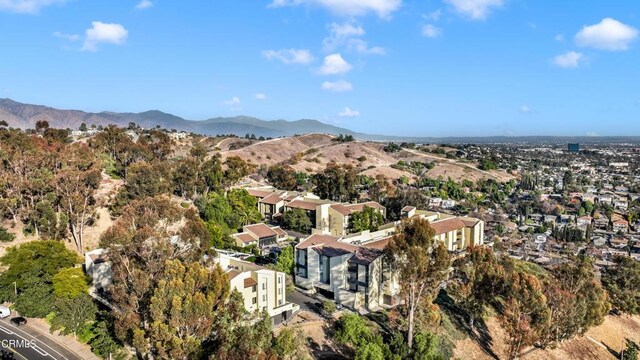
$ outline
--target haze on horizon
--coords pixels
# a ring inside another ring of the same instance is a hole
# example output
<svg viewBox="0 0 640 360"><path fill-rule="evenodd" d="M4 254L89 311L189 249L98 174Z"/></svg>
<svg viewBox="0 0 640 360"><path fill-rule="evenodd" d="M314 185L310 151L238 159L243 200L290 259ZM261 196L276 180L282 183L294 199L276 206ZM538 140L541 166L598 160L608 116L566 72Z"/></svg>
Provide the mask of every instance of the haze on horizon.
<svg viewBox="0 0 640 360"><path fill-rule="evenodd" d="M89 111L139 112L156 109L194 120L223 116L249 115L263 119L314 119L364 133L422 136L559 135L640 135L640 103L638 34L640 6L631 2L586 2L579 5L542 0L342 0L265 0L249 2L226 0L207 3L134 0L95 3L84 0L9 0L0 2L0 30L5 41L0 66L0 96L22 102Z"/></svg>

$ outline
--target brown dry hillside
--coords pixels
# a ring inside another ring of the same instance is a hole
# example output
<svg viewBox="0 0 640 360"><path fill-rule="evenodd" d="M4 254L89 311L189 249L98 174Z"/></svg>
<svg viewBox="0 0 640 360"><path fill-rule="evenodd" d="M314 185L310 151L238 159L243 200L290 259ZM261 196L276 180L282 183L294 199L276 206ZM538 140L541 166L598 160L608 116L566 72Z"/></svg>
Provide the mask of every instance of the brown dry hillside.
<svg viewBox="0 0 640 360"><path fill-rule="evenodd" d="M316 172L322 170L328 162L334 161L340 164L350 164L359 169L363 169L363 174L373 176L381 174L391 179L396 179L402 176L416 177L408 172L394 169L389 167L401 160L408 161L417 161L425 163L434 163L435 167L426 174L431 177L451 178L457 181L468 179L474 181L485 178L492 178L499 181L507 181L511 179L510 175L500 171L494 171L488 172L477 169L474 164L436 156L414 150L405 150L392 154L386 153L382 148L386 145L382 143L356 141L344 143L333 142L334 136L320 134L310 134L293 137L283 138L257 142L237 150L222 149L221 153L224 158L231 156L238 156L257 165L264 165L269 166L280 163L286 162L290 164L298 171Z"/></svg>
<svg viewBox="0 0 640 360"><path fill-rule="evenodd" d="M612 360L620 358L619 354L626 339L630 339L636 342L640 342L640 316L625 316L607 316L603 324L591 329L584 335L563 343L554 349L547 349L531 348L524 351L520 359L529 360ZM505 359L506 347L504 343L505 333L500 327L496 318L492 318L487 321L487 325L491 338L491 342L486 350L479 343L469 338L457 342L454 354L454 358L467 359L489 360L496 359Z"/></svg>

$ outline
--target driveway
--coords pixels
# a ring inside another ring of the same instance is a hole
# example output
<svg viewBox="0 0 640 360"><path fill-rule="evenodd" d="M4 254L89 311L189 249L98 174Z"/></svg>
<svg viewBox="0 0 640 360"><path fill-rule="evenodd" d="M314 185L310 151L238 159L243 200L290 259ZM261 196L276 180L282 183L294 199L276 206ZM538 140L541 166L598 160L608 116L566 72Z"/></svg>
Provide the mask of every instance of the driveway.
<svg viewBox="0 0 640 360"><path fill-rule="evenodd" d="M307 311L315 313L318 313L321 305L320 301L301 292L296 289L293 293L287 294L287 300L292 303L299 305L301 311Z"/></svg>
<svg viewBox="0 0 640 360"><path fill-rule="evenodd" d="M68 350L32 328L28 324L18 327L9 322L9 318L0 320L0 352L9 353L13 353L15 359L41 360L82 360L82 358L74 354Z"/></svg>

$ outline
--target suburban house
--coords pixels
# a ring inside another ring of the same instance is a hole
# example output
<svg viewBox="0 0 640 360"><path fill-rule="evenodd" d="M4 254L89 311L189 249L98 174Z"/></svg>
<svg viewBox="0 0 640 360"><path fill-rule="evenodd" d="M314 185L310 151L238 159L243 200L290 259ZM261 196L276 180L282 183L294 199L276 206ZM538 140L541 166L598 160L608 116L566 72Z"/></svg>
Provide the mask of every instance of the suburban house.
<svg viewBox="0 0 640 360"><path fill-rule="evenodd" d="M628 230L629 225L628 221L627 221L623 219L618 219L614 221L613 222L612 228L613 232L621 232L626 233Z"/></svg>
<svg viewBox="0 0 640 360"><path fill-rule="evenodd" d="M85 259L84 263L85 269L85 273L92 279L92 287L98 290L105 290L111 283L112 275L111 266L106 249L96 249L85 253Z"/></svg>
<svg viewBox="0 0 640 360"><path fill-rule="evenodd" d="M286 278L285 273L272 270L259 266L253 263L242 260L233 253L221 250L217 250L218 256L215 260L220 266L224 272L228 275L231 288L237 290L243 297L245 309L249 312L264 311L268 313L274 324L279 324L291 318L295 312L299 311L299 306L286 301Z"/></svg>
<svg viewBox="0 0 640 360"><path fill-rule="evenodd" d="M581 216L583 217L579 217L576 219L576 223L578 227L585 227L591 225L593 218L589 216Z"/></svg>
<svg viewBox="0 0 640 360"><path fill-rule="evenodd" d="M335 236L342 236L348 234L351 221L351 217L354 213L363 211L366 207L371 208L382 214L383 218L386 218L386 208L378 203L373 201L355 204L322 204L317 207L316 212L316 224L314 233L320 233L329 234Z"/></svg>
<svg viewBox="0 0 640 360"><path fill-rule="evenodd" d="M317 292L326 297L353 309L365 308L372 309L397 304L400 288L394 275L384 264L383 250L401 223L391 223L375 232L366 231L345 236L336 236L328 234L315 233L299 243L296 247L295 256L296 267L295 278L296 285L311 292ZM435 232L434 237L443 242L450 252L464 251L469 245L482 245L484 237L484 222L478 219L418 210L414 207L405 207L402 211L406 218L420 217L428 220Z"/></svg>
<svg viewBox="0 0 640 360"><path fill-rule="evenodd" d="M286 232L279 227L271 227L263 223L256 223L258 224L247 225L243 227L243 231L239 233L233 234L231 236L236 242L237 246L242 247L253 245L255 245L260 248L270 245L276 244L278 242L286 240L288 236Z"/></svg>

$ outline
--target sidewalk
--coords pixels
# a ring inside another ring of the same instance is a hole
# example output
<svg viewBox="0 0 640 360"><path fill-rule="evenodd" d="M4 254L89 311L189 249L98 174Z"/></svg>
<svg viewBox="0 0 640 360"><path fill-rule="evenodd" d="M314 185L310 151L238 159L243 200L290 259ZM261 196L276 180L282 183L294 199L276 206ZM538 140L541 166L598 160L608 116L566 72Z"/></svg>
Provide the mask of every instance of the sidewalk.
<svg viewBox="0 0 640 360"><path fill-rule="evenodd" d="M42 335L47 337L69 351L86 360L102 360L90 351L91 350L89 346L78 341L71 335L65 335L51 334L49 331L49 326L43 319L35 318L29 318L26 326L36 331Z"/></svg>

